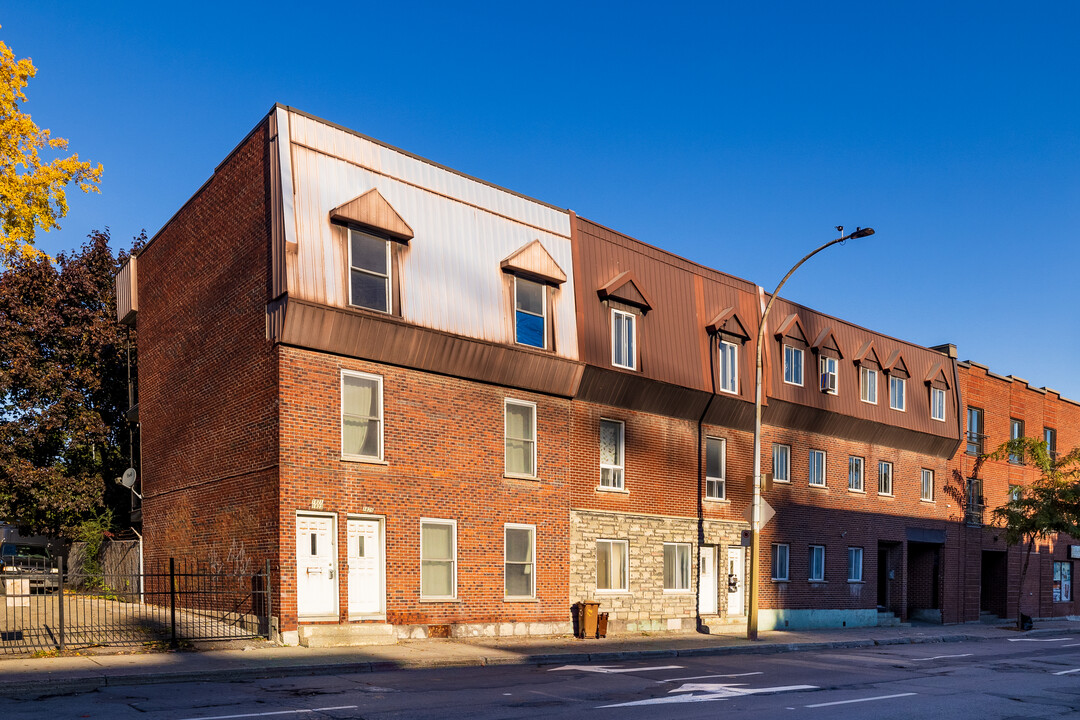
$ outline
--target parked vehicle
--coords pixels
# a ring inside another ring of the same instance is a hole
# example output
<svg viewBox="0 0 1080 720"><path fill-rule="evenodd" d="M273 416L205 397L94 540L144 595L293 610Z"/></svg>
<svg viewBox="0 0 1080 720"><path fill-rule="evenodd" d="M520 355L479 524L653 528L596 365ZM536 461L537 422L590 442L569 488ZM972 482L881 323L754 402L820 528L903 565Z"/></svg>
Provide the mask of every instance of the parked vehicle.
<svg viewBox="0 0 1080 720"><path fill-rule="evenodd" d="M16 528L3 525L0 546L0 579L28 579L30 592L37 590L45 592L57 591L59 587L59 577L58 570L49 550L46 538L41 536L27 537L20 536Z"/></svg>

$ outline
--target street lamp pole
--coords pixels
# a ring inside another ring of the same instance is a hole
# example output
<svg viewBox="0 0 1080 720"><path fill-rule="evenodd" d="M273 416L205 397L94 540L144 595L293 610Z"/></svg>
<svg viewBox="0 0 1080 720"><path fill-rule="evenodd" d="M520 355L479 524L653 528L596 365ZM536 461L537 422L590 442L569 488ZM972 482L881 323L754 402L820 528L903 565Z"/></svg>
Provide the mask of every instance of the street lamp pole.
<svg viewBox="0 0 1080 720"><path fill-rule="evenodd" d="M826 243L805 256L789 270L774 290L760 318L756 349L755 410L755 421L753 441L753 498L751 520L751 545L749 607L747 626L747 639L758 640L758 613L760 549L759 545L761 510L761 438L763 367L763 345L766 329L766 321L775 300L783 286L795 271L809 259L826 248L850 239L855 239L873 235L875 231L871 228L857 228L854 232ZM843 226L837 228L842 234Z"/></svg>

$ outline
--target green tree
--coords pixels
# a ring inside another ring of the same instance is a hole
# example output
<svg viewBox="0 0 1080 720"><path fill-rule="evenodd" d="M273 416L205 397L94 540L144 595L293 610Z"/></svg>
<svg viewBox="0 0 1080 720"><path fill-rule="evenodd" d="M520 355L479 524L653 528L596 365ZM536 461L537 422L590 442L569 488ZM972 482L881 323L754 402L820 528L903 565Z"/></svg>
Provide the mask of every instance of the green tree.
<svg viewBox="0 0 1080 720"><path fill-rule="evenodd" d="M59 255L54 263L43 255L15 257L0 275L0 517L33 531L70 536L82 521L98 516L103 505L110 504L122 509L128 501L128 491L112 483L128 464L126 356L129 331L116 323L113 277L129 254L113 255L108 231L92 233L79 252ZM138 247L145 235L135 240Z"/></svg>
<svg viewBox="0 0 1080 720"><path fill-rule="evenodd" d="M1006 442L984 458L991 460L1018 459L1035 467L1039 472L1039 477L1028 486L1019 488L1007 504L993 510L994 522L1001 527L1004 540L1009 547L1024 545L1024 552L1017 594L1017 629L1022 627L1020 605L1023 594L1023 585L1029 568L1031 556L1036 542L1048 539L1061 533L1080 538L1080 447L1058 458L1050 456L1046 442L1030 438L1020 438Z"/></svg>

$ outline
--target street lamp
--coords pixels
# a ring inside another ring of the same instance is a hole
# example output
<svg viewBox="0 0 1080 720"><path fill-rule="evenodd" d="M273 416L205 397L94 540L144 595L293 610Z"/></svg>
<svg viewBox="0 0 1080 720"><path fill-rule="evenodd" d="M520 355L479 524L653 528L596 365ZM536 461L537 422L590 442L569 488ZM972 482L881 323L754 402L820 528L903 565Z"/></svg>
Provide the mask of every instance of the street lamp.
<svg viewBox="0 0 1080 720"><path fill-rule="evenodd" d="M872 235L876 232L871 228L857 228L854 232L826 243L804 257L790 269L773 292L760 318L756 351L755 410L755 420L753 444L754 461L753 468L753 498L751 520L751 548L749 606L747 629L747 639L758 640L759 544L761 509L761 434L763 366L762 357L767 318L774 302L784 284L799 267L814 255L835 244ZM844 226L838 226L837 230L842 233Z"/></svg>

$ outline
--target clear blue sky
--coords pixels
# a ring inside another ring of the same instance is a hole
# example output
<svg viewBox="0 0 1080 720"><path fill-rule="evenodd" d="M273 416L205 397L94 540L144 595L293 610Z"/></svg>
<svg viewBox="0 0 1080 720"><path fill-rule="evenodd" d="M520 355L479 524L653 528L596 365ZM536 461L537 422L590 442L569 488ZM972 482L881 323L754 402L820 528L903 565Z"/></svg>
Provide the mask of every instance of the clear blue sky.
<svg viewBox="0 0 1080 720"><path fill-rule="evenodd" d="M0 16L0 38L40 68L24 108L86 158L105 164L102 195L74 196L62 230L40 238L49 253L76 246L90 229L108 225L122 243L143 228L154 234L274 102L286 103L470 174L562 207L650 243L770 288L801 255L834 236L833 225L873 225L878 235L826 251L802 268L784 292L792 300L922 345L956 342L961 357L1080 398L1077 269L1080 263L1080 2L728 3L694 5L642 3L341 3L66 3L8 0Z"/></svg>

